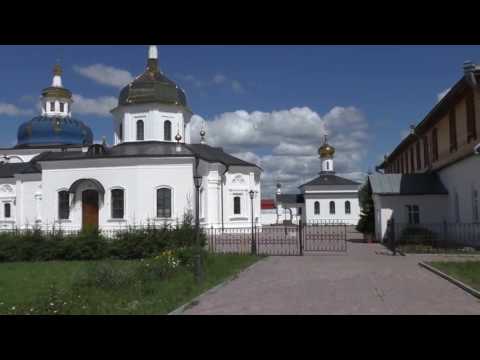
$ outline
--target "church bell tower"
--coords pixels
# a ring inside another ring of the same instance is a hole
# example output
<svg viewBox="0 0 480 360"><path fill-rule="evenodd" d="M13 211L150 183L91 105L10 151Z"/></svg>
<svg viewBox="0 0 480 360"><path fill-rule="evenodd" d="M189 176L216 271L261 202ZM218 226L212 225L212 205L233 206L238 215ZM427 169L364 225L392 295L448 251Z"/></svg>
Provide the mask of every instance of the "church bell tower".
<svg viewBox="0 0 480 360"><path fill-rule="evenodd" d="M328 144L327 137L328 136L324 136L324 141L321 147L319 148L318 152L320 157L321 163L321 174L333 174L335 173L334 168L334 163L333 159L335 154L335 148Z"/></svg>

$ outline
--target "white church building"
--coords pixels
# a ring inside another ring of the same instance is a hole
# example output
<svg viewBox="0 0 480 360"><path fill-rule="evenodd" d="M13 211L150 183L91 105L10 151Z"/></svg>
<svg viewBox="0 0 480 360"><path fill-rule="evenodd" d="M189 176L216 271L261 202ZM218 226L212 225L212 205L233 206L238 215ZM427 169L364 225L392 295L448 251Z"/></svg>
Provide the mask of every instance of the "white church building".
<svg viewBox="0 0 480 360"><path fill-rule="evenodd" d="M225 153L221 148L206 145L205 130L201 131L201 144L191 143L190 124L192 113L188 106L185 92L159 70L157 47L150 45L147 69L121 91L117 107L111 111L114 125L114 145L94 144L92 130L82 122L72 117L74 106L71 92L62 85L62 67L55 66L53 84L41 92L42 111L40 115L21 125L18 130L16 147L0 149L0 228L35 228L77 230L88 227L97 227L103 230L113 230L135 225L175 223L182 222L186 214L194 214L196 194L194 177L201 178L199 213L201 225L212 227L251 227L253 205L253 221L259 224L261 191L260 183L261 169L255 164L249 163ZM252 202L249 193L255 195Z"/></svg>
<svg viewBox="0 0 480 360"><path fill-rule="evenodd" d="M361 184L342 177L336 176L334 168L334 162L335 148L327 143L326 136L324 142L318 151L321 162L321 171L318 177L300 186L300 193L296 194L282 194L281 184L277 184L276 207L276 224L292 223L297 225L301 219L306 224L314 224L337 223L349 225L357 225L360 217L360 208L358 194Z"/></svg>

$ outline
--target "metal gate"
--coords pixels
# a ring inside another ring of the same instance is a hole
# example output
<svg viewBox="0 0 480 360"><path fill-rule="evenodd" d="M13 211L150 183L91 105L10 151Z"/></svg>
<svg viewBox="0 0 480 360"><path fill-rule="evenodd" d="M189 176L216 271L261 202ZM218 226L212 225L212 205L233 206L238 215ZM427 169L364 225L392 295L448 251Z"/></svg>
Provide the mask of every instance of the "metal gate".
<svg viewBox="0 0 480 360"><path fill-rule="evenodd" d="M347 252L347 225L339 223L321 223L317 224L299 224L299 237L301 238L302 252Z"/></svg>
<svg viewBox="0 0 480 360"><path fill-rule="evenodd" d="M347 225L338 223L322 223L318 224L284 225L280 226L275 225L250 228L210 228L204 229L207 241L209 251L222 254L252 254L270 256L302 256L306 253L312 254L330 252L347 252Z"/></svg>

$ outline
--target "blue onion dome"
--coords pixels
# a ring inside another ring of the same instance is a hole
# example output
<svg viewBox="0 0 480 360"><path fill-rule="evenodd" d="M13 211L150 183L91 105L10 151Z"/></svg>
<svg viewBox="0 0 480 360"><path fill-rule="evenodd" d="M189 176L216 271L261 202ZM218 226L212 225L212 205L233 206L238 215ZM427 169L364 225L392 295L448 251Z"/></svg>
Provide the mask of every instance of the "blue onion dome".
<svg viewBox="0 0 480 360"><path fill-rule="evenodd" d="M56 117L38 116L21 125L18 130L17 139L17 147L26 147L66 145L91 145L93 142L93 134L90 128L80 121L70 117Z"/></svg>
<svg viewBox="0 0 480 360"><path fill-rule="evenodd" d="M139 76L132 82L122 89L119 98L119 106L125 106L134 104L157 103L172 105L178 105L187 107L187 101L185 93L177 84L165 76L160 70L158 66L158 57L156 47L151 46L150 49L147 67L144 73Z"/></svg>

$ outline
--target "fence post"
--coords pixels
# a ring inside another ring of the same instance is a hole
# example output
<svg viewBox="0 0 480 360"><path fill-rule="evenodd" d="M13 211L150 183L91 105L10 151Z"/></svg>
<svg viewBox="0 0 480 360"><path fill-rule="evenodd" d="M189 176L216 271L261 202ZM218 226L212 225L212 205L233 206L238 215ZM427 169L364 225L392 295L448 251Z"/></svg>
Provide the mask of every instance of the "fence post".
<svg viewBox="0 0 480 360"><path fill-rule="evenodd" d="M299 220L298 230L299 242L299 252L300 256L303 256L303 221L301 220Z"/></svg>
<svg viewBox="0 0 480 360"><path fill-rule="evenodd" d="M443 239L444 245L445 247L448 241L448 227L447 222L445 219L443 222Z"/></svg>
<svg viewBox="0 0 480 360"><path fill-rule="evenodd" d="M393 252L393 256L396 256L396 251L395 226L395 222L393 218L393 217L389 220L390 230L390 237L389 235L391 251Z"/></svg>

